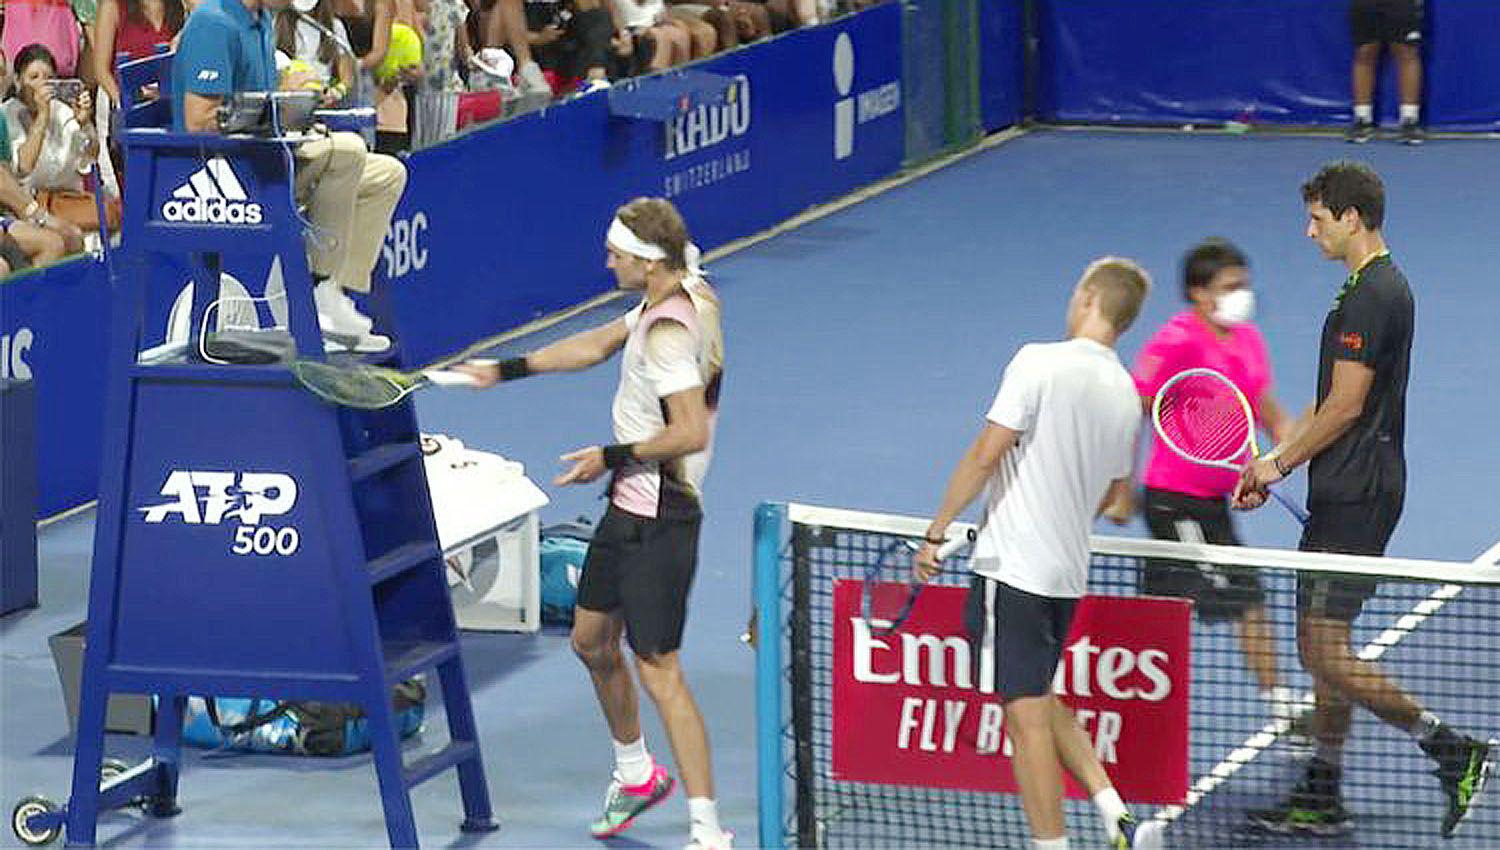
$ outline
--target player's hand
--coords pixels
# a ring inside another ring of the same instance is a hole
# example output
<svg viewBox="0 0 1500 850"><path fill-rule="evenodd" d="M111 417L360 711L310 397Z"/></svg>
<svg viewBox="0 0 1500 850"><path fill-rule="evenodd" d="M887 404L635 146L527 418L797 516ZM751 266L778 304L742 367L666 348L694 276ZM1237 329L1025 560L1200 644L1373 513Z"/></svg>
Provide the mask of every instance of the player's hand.
<svg viewBox="0 0 1500 850"><path fill-rule="evenodd" d="M573 466L567 471L554 479L554 485L560 486L575 483L589 483L599 478L606 470L602 447L594 445L561 455L560 459L565 462L572 462Z"/></svg>
<svg viewBox="0 0 1500 850"><path fill-rule="evenodd" d="M1233 506L1240 510L1251 510L1259 507L1266 502L1270 486L1283 479L1273 460L1266 458L1262 458L1251 462L1242 472L1231 499Z"/></svg>
<svg viewBox="0 0 1500 850"><path fill-rule="evenodd" d="M943 571L938 558L938 546L928 542L924 542L919 550L914 554L912 562L912 571L913 581L917 583L926 583Z"/></svg>
<svg viewBox="0 0 1500 850"><path fill-rule="evenodd" d="M499 364L491 361L469 361L462 363L455 364L448 368L453 371L462 373L471 377L474 381L475 388L484 389L492 387L501 382Z"/></svg>
<svg viewBox="0 0 1500 850"><path fill-rule="evenodd" d="M1123 526L1127 524L1135 512L1135 504L1134 491L1129 489L1124 489L1108 504L1103 508L1102 515L1112 523L1118 526Z"/></svg>

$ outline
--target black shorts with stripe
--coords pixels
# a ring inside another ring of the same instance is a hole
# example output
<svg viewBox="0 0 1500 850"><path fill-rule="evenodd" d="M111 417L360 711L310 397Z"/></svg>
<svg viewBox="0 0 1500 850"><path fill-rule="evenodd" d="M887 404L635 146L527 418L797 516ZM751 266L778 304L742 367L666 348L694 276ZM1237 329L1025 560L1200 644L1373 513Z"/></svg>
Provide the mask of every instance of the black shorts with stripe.
<svg viewBox="0 0 1500 850"><path fill-rule="evenodd" d="M646 657L679 650L685 625L687 600L696 570L701 514L675 515L651 518L637 516L611 505L598 525L588 549L578 587L577 606L601 613L619 613L624 618L626 639L636 655Z"/></svg>
<svg viewBox="0 0 1500 850"><path fill-rule="evenodd" d="M1140 575L1140 592L1144 595L1190 598L1194 600L1196 613L1204 623L1217 623L1241 619L1248 608L1264 606L1264 591L1259 573L1255 570L1217 567L1213 565L1162 559L1147 559ZM1146 524L1153 539L1219 545L1239 545L1226 500L1201 498L1154 488L1146 488L1143 501Z"/></svg>
<svg viewBox="0 0 1500 850"><path fill-rule="evenodd" d="M1052 693L1051 686L1078 603L1078 599L1041 596L1025 592L993 579L976 574L972 577L965 605L965 623L971 642L976 684L981 693L999 693L1005 702L1017 698L1042 696Z"/></svg>
<svg viewBox="0 0 1500 850"><path fill-rule="evenodd" d="M1351 0L1349 10L1350 29L1354 44L1405 44L1418 45L1422 40L1424 9L1423 0Z"/></svg>
<svg viewBox="0 0 1500 850"><path fill-rule="evenodd" d="M1313 503L1308 504L1309 517L1298 546L1301 551L1374 556L1383 556L1400 517L1404 501L1402 494L1390 494L1370 501ZM1298 615L1350 622L1356 618L1366 601L1378 591L1377 579L1333 574L1302 573L1298 577Z"/></svg>

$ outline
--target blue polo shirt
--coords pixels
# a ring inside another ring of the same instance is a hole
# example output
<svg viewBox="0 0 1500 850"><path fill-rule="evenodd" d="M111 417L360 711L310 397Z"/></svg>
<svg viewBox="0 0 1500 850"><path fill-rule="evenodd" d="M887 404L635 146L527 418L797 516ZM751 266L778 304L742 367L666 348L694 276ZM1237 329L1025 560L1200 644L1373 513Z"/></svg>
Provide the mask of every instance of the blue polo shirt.
<svg viewBox="0 0 1500 850"><path fill-rule="evenodd" d="M234 92L275 90L277 77L274 60L274 27L272 14L263 8L253 13L239 0L201 0L188 19L181 32L173 65L173 106L174 130L183 131L183 94L187 92L208 96L224 97Z"/></svg>

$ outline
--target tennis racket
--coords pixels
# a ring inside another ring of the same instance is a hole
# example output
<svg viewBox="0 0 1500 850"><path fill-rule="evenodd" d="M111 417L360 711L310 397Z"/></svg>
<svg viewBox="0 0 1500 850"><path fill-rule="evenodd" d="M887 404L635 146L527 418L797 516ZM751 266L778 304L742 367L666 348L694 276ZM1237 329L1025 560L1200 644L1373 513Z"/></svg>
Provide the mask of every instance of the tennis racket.
<svg viewBox="0 0 1500 850"><path fill-rule="evenodd" d="M873 634L886 635L897 631L909 617L926 584L911 580L911 558L920 548L920 543L905 537L891 542L866 570L861 587L861 614ZM938 548L937 557L940 562L974 541L975 532L971 530L965 534L948 540Z"/></svg>
<svg viewBox="0 0 1500 850"><path fill-rule="evenodd" d="M1157 393L1152 408L1153 427L1165 445L1182 458L1201 465L1238 471L1260 455L1252 408L1242 392L1222 373L1209 368L1194 368L1180 372L1168 379ZM1301 523L1307 523L1307 513L1281 493L1273 489L1269 492Z"/></svg>
<svg viewBox="0 0 1500 850"><path fill-rule="evenodd" d="M408 372L365 364L340 366L317 360L296 360L289 365L293 375L304 388L333 405L370 410L383 409L396 404L415 391L432 386L475 386L475 380L467 374L448 370L427 370Z"/></svg>

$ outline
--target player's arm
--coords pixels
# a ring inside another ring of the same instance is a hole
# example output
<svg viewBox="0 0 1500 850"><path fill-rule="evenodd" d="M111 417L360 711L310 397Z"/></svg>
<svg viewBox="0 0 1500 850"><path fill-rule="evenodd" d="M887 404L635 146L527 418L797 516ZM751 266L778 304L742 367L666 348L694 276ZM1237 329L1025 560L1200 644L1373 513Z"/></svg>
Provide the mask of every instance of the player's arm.
<svg viewBox="0 0 1500 850"><path fill-rule="evenodd" d="M645 378L666 408L664 428L650 438L632 443L606 446L590 446L562 455L562 460L574 465L554 480L555 484L588 483L606 472L644 461L665 461L704 450L709 441L709 417L704 384L698 365L698 341L685 326L675 320L663 319L654 323L647 332L645 342Z"/></svg>
<svg viewBox="0 0 1500 850"><path fill-rule="evenodd" d="M1117 525L1124 525L1133 514L1135 486L1131 478L1127 476L1112 481L1096 511L1096 517L1102 515Z"/></svg>
<svg viewBox="0 0 1500 850"><path fill-rule="evenodd" d="M923 579L929 579L939 571L934 561L920 557L931 550L934 555L936 546L945 539L949 525L982 491L985 485L999 468L1006 455L1018 442L1021 432L990 421L984 427L960 459L949 480L940 507L925 532L928 544L919 555L917 568Z"/></svg>
<svg viewBox="0 0 1500 850"><path fill-rule="evenodd" d="M600 326L565 338L524 356L530 371L539 373L575 371L591 367L608 359L626 343L629 332L623 317Z"/></svg>
<svg viewBox="0 0 1500 850"><path fill-rule="evenodd" d="M666 396L664 400L668 414L666 427L652 438L632 444L630 453L635 459L643 461L665 461L699 452L706 448L709 438L709 413L706 402L704 389L701 385Z"/></svg>
<svg viewBox="0 0 1500 850"><path fill-rule="evenodd" d="M1277 447L1274 453L1282 468L1288 471L1308 461L1323 451L1343 435L1360 417L1375 376L1375 370L1365 364L1350 360L1339 360L1334 363L1329 394L1317 408L1311 419L1295 438Z"/></svg>
<svg viewBox="0 0 1500 850"><path fill-rule="evenodd" d="M534 374L575 371L588 368L606 360L623 346L629 334L624 317L570 336L522 356L508 359L499 363L460 363L451 368L474 377L476 386L486 388L505 381L517 380Z"/></svg>
<svg viewBox="0 0 1500 850"><path fill-rule="evenodd" d="M1265 488L1283 478L1293 470L1325 450L1347 432L1359 418L1375 376L1373 368L1357 361L1340 359L1334 363L1329 393L1309 419L1292 427L1294 435L1265 456L1246 467L1232 497L1236 507L1253 508L1263 502Z"/></svg>

